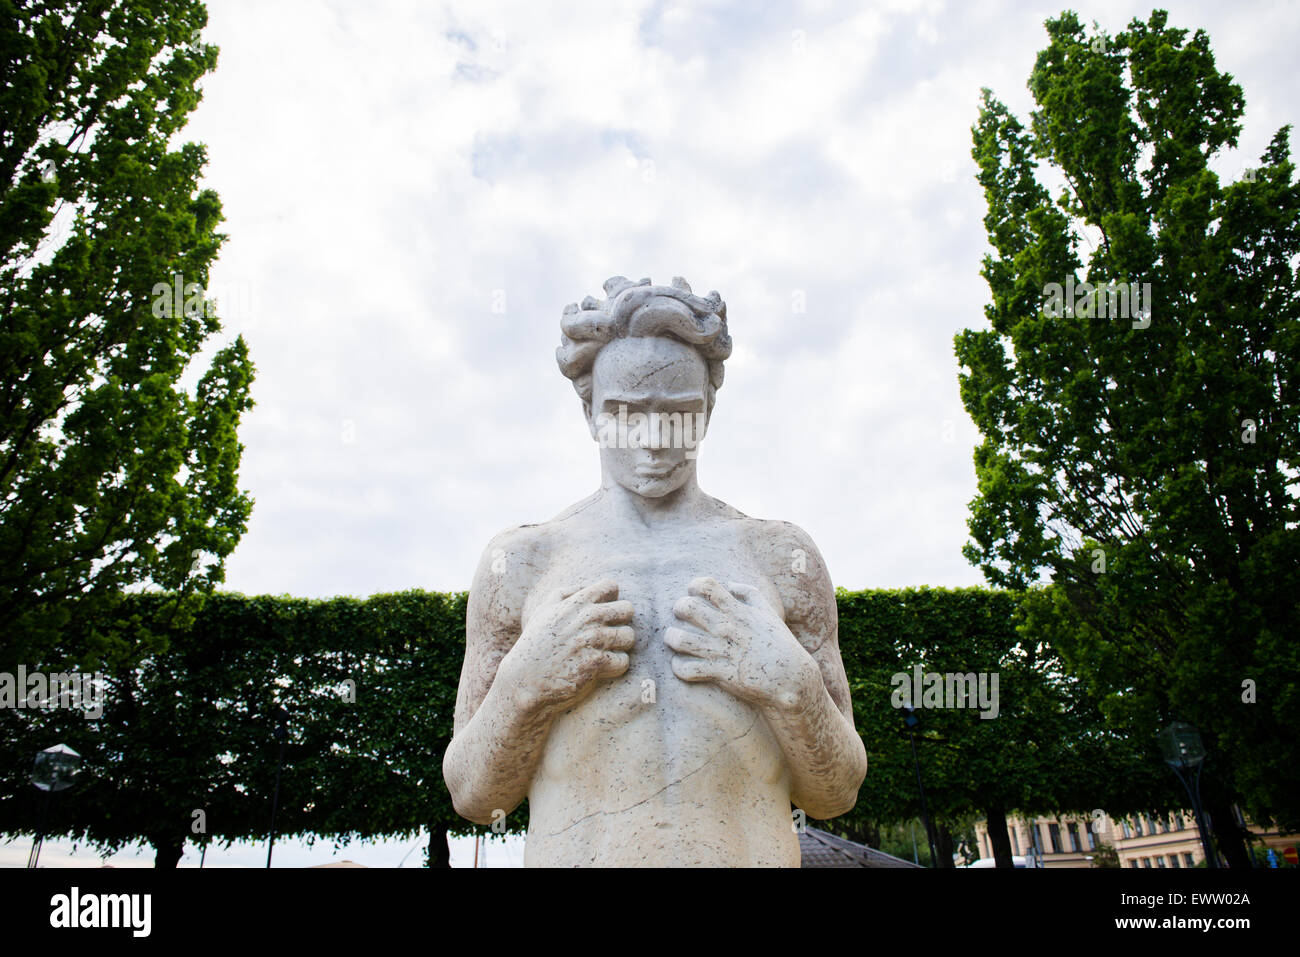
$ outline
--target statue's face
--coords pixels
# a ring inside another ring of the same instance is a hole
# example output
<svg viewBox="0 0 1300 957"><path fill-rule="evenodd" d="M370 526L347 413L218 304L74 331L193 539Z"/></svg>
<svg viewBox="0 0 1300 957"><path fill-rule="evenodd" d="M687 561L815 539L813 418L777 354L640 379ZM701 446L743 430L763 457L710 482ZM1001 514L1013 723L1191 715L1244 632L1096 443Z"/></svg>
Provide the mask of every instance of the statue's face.
<svg viewBox="0 0 1300 957"><path fill-rule="evenodd" d="M593 436L601 442L602 463L607 473L624 488L644 497L659 498L677 490L695 473L695 454L707 423L707 363L695 348L678 340L664 337L615 338L600 350L593 367L592 401L589 416Z"/></svg>

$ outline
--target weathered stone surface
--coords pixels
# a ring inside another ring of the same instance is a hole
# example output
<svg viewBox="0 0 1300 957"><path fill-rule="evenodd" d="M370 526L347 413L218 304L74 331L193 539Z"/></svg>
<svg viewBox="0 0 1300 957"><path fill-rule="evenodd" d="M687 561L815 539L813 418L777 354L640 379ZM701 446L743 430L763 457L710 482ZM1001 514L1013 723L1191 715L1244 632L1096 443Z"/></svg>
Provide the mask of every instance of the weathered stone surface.
<svg viewBox="0 0 1300 957"><path fill-rule="evenodd" d="M834 590L823 561L808 535L793 524L750 518L699 489L695 460L731 349L724 304L716 292L699 298L681 278L664 287L617 277L604 284L607 298L565 308L558 364L576 388L601 455L601 489L548 522L504 531L488 544L472 584L454 738L444 758L444 775L458 812L483 824L511 813L527 796L530 812L525 862L530 865L799 866L798 822L850 810L866 770L865 749L855 731L838 641Z"/></svg>

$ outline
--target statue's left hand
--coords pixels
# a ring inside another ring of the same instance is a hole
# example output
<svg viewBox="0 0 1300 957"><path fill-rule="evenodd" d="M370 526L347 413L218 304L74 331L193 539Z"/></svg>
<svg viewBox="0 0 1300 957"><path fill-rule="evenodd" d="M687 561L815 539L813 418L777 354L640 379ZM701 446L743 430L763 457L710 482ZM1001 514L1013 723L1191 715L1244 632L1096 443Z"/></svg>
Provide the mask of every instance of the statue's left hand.
<svg viewBox="0 0 1300 957"><path fill-rule="evenodd" d="M667 628L663 641L676 653L670 663L675 676L687 682L712 682L740 699L760 706L789 711L802 710L823 688L819 667L756 587L731 582L725 587L716 580L708 577L691 581L687 596L675 603L674 615L692 628Z"/></svg>

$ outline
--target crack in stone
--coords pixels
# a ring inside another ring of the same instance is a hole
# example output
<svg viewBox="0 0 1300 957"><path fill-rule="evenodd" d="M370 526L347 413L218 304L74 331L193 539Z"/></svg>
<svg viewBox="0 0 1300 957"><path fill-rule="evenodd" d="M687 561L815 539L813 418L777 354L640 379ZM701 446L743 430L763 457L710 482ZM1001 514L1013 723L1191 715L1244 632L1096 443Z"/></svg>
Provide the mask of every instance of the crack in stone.
<svg viewBox="0 0 1300 957"><path fill-rule="evenodd" d="M637 380L634 385L639 385L652 376L674 364L677 360L673 359L666 362L662 365L648 372Z"/></svg>
<svg viewBox="0 0 1300 957"><path fill-rule="evenodd" d="M748 735L756 725L760 716L756 711L750 725L741 733L726 740L697 767L669 783L645 798L625 807L612 810L598 810L579 818L557 831L549 832L546 837L555 837L593 817L600 815L623 814L652 800L670 788L679 784L705 768L731 744Z"/></svg>

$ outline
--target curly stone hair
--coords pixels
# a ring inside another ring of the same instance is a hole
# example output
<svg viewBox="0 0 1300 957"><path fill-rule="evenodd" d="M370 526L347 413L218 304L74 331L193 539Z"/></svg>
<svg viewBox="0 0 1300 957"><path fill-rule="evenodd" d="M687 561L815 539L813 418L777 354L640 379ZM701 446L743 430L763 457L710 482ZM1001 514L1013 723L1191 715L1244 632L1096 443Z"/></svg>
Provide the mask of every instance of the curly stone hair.
<svg viewBox="0 0 1300 957"><path fill-rule="evenodd" d="M561 371L571 381L585 404L592 399L592 369L599 350L614 338L662 336L674 337L695 347L707 362L708 374L707 404L710 414L724 377L724 361L732 352L732 341L727 329L726 306L717 291L711 291L705 298L695 296L684 278L674 277L670 286L654 286L648 277L635 282L621 276L609 278L603 285L607 298L600 301L588 295L580 304L570 304L563 310L561 343L555 354Z"/></svg>

